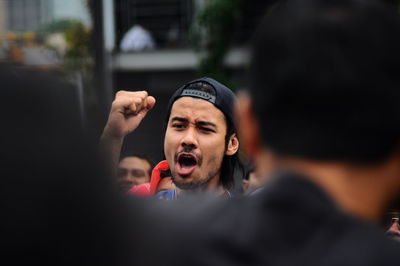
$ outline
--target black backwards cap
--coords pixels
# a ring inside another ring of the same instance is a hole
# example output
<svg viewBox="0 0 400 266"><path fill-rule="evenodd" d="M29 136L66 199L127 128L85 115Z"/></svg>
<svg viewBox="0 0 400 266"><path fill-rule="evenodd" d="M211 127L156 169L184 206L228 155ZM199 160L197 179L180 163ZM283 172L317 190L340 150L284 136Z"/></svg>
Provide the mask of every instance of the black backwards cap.
<svg viewBox="0 0 400 266"><path fill-rule="evenodd" d="M181 97L187 96L202 99L207 101L211 103L215 106L222 111L225 116L232 124L236 129L236 125L234 115L234 107L236 99L235 95L229 88L213 79L208 77L204 77L189 82L181 87L177 90L175 92L170 99L168 104L167 115L167 119L169 117L173 103ZM213 88L215 92L215 96L208 92L189 88L191 84L198 83L200 82L205 83L209 85Z"/></svg>

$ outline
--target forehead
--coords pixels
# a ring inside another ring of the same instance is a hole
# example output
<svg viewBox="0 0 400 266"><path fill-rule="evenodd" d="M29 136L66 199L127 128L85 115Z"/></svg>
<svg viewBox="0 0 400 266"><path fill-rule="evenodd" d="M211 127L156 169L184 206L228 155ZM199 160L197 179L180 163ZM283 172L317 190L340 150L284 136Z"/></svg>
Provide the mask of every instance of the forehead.
<svg viewBox="0 0 400 266"><path fill-rule="evenodd" d="M205 100L197 98L189 97L181 97L173 103L171 110L170 119L174 117L182 117L187 119L191 122L199 121L206 121L215 123L217 125L226 125L225 118L224 114L216 107L211 103Z"/></svg>
<svg viewBox="0 0 400 266"><path fill-rule="evenodd" d="M150 165L148 161L147 163L147 160L136 157L130 156L128 157L126 157L120 161L119 166L119 167L123 168L134 169L142 169L146 171L150 168Z"/></svg>

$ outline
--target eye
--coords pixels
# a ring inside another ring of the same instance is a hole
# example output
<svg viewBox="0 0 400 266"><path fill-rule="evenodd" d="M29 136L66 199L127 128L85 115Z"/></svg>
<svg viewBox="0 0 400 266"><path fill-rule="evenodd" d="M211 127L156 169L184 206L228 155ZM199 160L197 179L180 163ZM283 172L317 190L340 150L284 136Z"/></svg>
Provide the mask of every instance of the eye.
<svg viewBox="0 0 400 266"><path fill-rule="evenodd" d="M178 129L184 129L185 127L185 125L183 124L172 124L172 127Z"/></svg>
<svg viewBox="0 0 400 266"><path fill-rule="evenodd" d="M141 170L135 169L133 171L132 169L132 173L131 171L132 176L137 177L145 177L145 172Z"/></svg>
<svg viewBox="0 0 400 266"><path fill-rule="evenodd" d="M117 177L120 178L126 175L127 171L124 169L118 169L117 172Z"/></svg>
<svg viewBox="0 0 400 266"><path fill-rule="evenodd" d="M214 132L216 131L212 129L207 127L200 127L198 128L202 131L209 132Z"/></svg>

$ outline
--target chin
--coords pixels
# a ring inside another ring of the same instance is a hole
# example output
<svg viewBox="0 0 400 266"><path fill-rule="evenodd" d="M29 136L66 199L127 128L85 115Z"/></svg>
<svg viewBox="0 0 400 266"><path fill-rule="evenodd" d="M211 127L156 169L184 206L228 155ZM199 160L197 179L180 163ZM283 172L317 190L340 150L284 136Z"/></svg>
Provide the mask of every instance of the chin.
<svg viewBox="0 0 400 266"><path fill-rule="evenodd" d="M172 177L172 179L173 183L177 184L181 184L183 185L188 184L193 182L193 180L190 175L177 175L177 177L176 178Z"/></svg>
<svg viewBox="0 0 400 266"><path fill-rule="evenodd" d="M175 186L180 189L185 190L193 190L199 187L193 184L195 183L189 182L174 182Z"/></svg>
<svg viewBox="0 0 400 266"><path fill-rule="evenodd" d="M176 187L183 190L193 190L199 188L202 184L203 183L194 182L192 178L189 178L192 176L185 176L185 177L178 175L178 178L176 178L172 177L172 180ZM188 180L189 179L191 180Z"/></svg>

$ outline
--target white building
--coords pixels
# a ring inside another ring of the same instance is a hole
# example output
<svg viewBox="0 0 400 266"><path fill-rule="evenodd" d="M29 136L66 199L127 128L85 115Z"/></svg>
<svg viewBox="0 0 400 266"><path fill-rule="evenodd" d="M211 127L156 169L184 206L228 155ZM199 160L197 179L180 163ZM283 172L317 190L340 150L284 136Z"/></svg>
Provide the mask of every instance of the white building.
<svg viewBox="0 0 400 266"><path fill-rule="evenodd" d="M89 12L86 6L86 0L6 0L0 0L0 6L2 11L0 13L0 30L5 31L34 31L42 24L53 20L69 18L70 19L74 19L80 21L89 27L91 23Z"/></svg>

